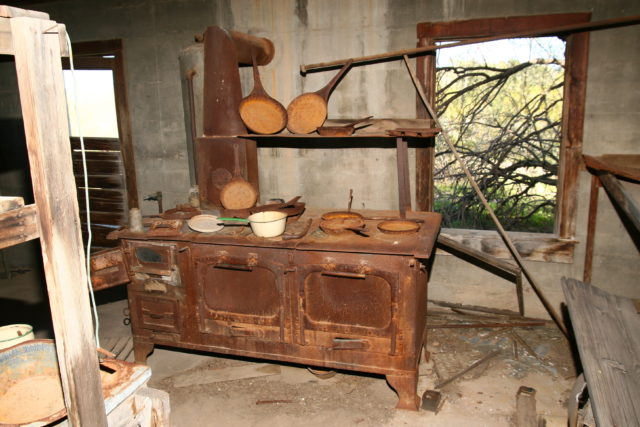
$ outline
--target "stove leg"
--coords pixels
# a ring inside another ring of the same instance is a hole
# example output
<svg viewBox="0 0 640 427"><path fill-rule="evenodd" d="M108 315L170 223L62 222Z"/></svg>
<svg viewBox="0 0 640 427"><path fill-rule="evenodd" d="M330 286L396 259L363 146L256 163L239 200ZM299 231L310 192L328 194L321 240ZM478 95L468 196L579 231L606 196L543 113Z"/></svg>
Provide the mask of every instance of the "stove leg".
<svg viewBox="0 0 640 427"><path fill-rule="evenodd" d="M134 353L135 363L146 364L147 358L150 355L154 348L154 344L149 342L143 341L138 340L134 338L133 341Z"/></svg>
<svg viewBox="0 0 640 427"><path fill-rule="evenodd" d="M394 375L386 375L386 378L391 387L396 391L399 399L396 408L399 409L418 411L419 409L421 399L417 394L418 375L416 371L415 373Z"/></svg>

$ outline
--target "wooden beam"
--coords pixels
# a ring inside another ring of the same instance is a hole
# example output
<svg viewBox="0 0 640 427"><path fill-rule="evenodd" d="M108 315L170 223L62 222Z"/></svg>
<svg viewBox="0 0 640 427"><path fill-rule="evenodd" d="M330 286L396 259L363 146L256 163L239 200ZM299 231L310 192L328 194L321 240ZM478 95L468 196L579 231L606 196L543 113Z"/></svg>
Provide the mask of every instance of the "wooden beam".
<svg viewBox="0 0 640 427"><path fill-rule="evenodd" d="M555 226L555 231L559 238L567 239L575 236L577 213L578 178L582 161L581 157L584 122L589 46L589 33L578 33L569 35L566 41L566 56L563 102L561 154L558 169L557 195Z"/></svg>
<svg viewBox="0 0 640 427"><path fill-rule="evenodd" d="M2 8L6 8L8 6L0 6L0 55L14 55L12 36L11 33L10 17L3 17L1 12ZM62 24L56 24L58 25L49 30L58 34L60 46L60 55L64 57L68 57L69 53L67 45L66 27ZM17 8L9 8L13 10Z"/></svg>
<svg viewBox="0 0 640 427"><path fill-rule="evenodd" d="M32 204L25 207L17 208L0 213L0 249L8 247L31 240L39 237L36 206Z"/></svg>
<svg viewBox="0 0 640 427"><path fill-rule="evenodd" d="M631 180L640 182L640 154L608 154L594 157L593 156L583 155L584 161L587 168L597 171L609 172L617 176Z"/></svg>
<svg viewBox="0 0 640 427"><path fill-rule="evenodd" d="M416 183L415 189L416 203L416 210L421 211L432 211L434 198L434 176L435 144L435 137L420 141L421 145L416 148L416 173L415 177ZM435 102L435 54L433 53L416 58L416 72L418 79L433 106ZM422 103L421 99L416 94L416 117L419 119L431 119L428 112ZM432 38L421 37L418 42L418 46L425 46L434 43Z"/></svg>
<svg viewBox="0 0 640 427"><path fill-rule="evenodd" d="M605 172L600 172L598 176L604 188L616 207L618 209L625 215L629 222L635 229L637 233L640 233L640 210L634 201L632 197L613 174Z"/></svg>
<svg viewBox="0 0 640 427"><path fill-rule="evenodd" d="M58 27L56 22L25 17L10 19L16 67L34 195L38 210L41 244L62 383L69 420L73 426L106 426L106 417L91 317L77 200L72 167L67 121L59 36L50 29Z"/></svg>
<svg viewBox="0 0 640 427"><path fill-rule="evenodd" d="M583 281L586 283L591 283L592 271L593 252L595 241L595 231L597 218L598 204L598 197L600 185L599 178L595 174L591 176L591 185L589 203L588 221L585 253L585 257L583 275Z"/></svg>

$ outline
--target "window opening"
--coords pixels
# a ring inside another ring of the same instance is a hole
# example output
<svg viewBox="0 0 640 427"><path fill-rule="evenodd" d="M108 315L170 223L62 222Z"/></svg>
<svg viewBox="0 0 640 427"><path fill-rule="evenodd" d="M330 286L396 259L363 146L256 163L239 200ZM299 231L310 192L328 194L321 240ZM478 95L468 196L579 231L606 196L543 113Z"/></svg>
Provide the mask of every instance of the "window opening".
<svg viewBox="0 0 640 427"><path fill-rule="evenodd" d="M499 218L507 230L552 233L554 229L559 163L562 138L562 122L565 57L565 42L557 37L502 40L438 50L436 58L436 108L440 118ZM443 214L444 226L453 228L494 229L494 225L443 140L439 137L436 143L434 170L435 210Z"/></svg>
<svg viewBox="0 0 640 427"><path fill-rule="evenodd" d="M81 128L84 137L100 137L119 138L118 130L113 75L111 70L81 70L74 71L76 81L77 99L74 93L73 75L71 70L63 70L67 103L70 111L70 130L72 138L80 135L76 116L80 122ZM77 109L77 115L73 113ZM79 105L76 105L76 98Z"/></svg>

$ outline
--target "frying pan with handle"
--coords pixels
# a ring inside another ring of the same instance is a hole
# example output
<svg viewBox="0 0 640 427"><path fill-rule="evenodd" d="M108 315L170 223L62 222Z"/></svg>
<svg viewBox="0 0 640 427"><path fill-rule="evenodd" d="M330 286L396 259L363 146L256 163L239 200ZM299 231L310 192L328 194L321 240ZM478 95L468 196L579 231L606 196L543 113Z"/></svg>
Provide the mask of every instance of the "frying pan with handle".
<svg viewBox="0 0 640 427"><path fill-rule="evenodd" d="M227 209L231 209L235 210L240 209L248 209L255 205L258 197L258 193L251 183L250 183L243 178L240 171L239 160L239 149L237 143L234 146L234 174L232 180L225 184L220 193L220 200L223 207Z"/></svg>
<svg viewBox="0 0 640 427"><path fill-rule="evenodd" d="M287 124L287 129L294 134L307 134L313 132L325 122L327 115L327 103L330 95L340 79L349 69L353 61L348 61L342 68L326 86L316 92L304 93L293 99L287 108L288 121Z"/></svg>
<svg viewBox="0 0 640 427"><path fill-rule="evenodd" d="M242 120L247 127L253 132L266 135L280 132L287 125L287 112L282 104L267 94L262 84L255 58L255 52L252 51L252 61L254 81L254 87L251 93L240 102L239 111Z"/></svg>

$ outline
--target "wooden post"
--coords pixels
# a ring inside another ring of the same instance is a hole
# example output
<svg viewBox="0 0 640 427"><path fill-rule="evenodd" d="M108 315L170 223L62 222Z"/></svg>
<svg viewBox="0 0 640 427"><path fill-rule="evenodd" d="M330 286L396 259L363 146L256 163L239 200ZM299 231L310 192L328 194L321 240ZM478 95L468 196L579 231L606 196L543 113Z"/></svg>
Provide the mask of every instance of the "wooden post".
<svg viewBox="0 0 640 427"><path fill-rule="evenodd" d="M598 204L598 198L600 183L598 176L593 174L591 178L591 185L590 196L587 231L585 255L583 278L584 283L591 283L592 275L592 269L593 253L595 238L595 231L597 218Z"/></svg>
<svg viewBox="0 0 640 427"><path fill-rule="evenodd" d="M416 199L416 211L432 211L434 199L434 173L435 151L435 136L430 138L421 139L422 146L416 148L416 185L415 189ZM428 97L429 102L435 106L435 63L436 57L434 52L430 54L416 58L416 73L419 81ZM423 104L419 96L416 95L416 118L427 118L432 119ZM424 37L419 37L418 47L430 45L434 43L433 39Z"/></svg>
<svg viewBox="0 0 640 427"><path fill-rule="evenodd" d="M70 423L75 426L107 426L91 317L75 183L73 173L67 123L65 99L57 22L19 16L10 20L14 52L33 188L39 219L42 252L64 394Z"/></svg>

